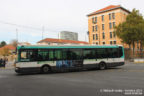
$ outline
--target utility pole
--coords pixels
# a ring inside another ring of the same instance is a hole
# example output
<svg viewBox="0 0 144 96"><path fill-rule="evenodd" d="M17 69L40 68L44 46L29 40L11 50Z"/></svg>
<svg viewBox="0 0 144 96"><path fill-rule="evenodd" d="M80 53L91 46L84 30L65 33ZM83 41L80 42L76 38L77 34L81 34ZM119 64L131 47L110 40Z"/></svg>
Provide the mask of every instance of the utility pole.
<svg viewBox="0 0 144 96"><path fill-rule="evenodd" d="M87 42L86 38L87 34L85 34L85 42Z"/></svg>
<svg viewBox="0 0 144 96"><path fill-rule="evenodd" d="M44 35L43 37L44 33L44 26L42 26L42 41L44 37Z"/></svg>
<svg viewBox="0 0 144 96"><path fill-rule="evenodd" d="M16 27L16 40L18 44L18 29Z"/></svg>
<svg viewBox="0 0 144 96"><path fill-rule="evenodd" d="M88 41L90 43L89 35L89 31L87 31Z"/></svg>
<svg viewBox="0 0 144 96"><path fill-rule="evenodd" d="M16 27L16 39L15 37L16 41L16 43L15 41L17 47L18 45L18 29Z"/></svg>
<svg viewBox="0 0 144 96"><path fill-rule="evenodd" d="M85 42L87 42L88 31L87 33L86 31L85 38Z"/></svg>

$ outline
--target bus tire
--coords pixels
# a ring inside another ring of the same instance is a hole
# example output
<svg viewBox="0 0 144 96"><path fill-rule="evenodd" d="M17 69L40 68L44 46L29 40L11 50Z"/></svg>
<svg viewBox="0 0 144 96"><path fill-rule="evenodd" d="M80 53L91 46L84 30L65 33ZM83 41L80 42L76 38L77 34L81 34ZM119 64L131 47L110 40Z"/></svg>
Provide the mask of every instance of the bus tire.
<svg viewBox="0 0 144 96"><path fill-rule="evenodd" d="M44 65L43 67L42 65L41 72L42 73L47 73L51 71L51 70L50 66L46 65Z"/></svg>
<svg viewBox="0 0 144 96"><path fill-rule="evenodd" d="M101 62L99 65L99 69L102 70L106 69L107 67L105 62Z"/></svg>

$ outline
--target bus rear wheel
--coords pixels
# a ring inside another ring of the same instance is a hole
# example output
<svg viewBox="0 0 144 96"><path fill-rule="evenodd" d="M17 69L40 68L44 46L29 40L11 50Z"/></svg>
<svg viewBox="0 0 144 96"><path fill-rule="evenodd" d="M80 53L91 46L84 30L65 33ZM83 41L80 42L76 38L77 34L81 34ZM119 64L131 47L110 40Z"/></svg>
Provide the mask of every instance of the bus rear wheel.
<svg viewBox="0 0 144 96"><path fill-rule="evenodd" d="M106 64L103 62L102 61L99 65L99 69L102 70L106 69Z"/></svg>
<svg viewBox="0 0 144 96"><path fill-rule="evenodd" d="M49 66L43 66L41 69L41 73L47 73L51 71L51 70Z"/></svg>

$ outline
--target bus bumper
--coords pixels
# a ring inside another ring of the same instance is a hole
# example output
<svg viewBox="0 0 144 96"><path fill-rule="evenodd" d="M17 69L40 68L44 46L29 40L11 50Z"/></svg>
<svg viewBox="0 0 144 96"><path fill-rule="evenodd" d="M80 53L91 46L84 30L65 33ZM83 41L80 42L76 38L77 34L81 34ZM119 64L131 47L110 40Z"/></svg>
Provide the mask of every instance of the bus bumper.
<svg viewBox="0 0 144 96"><path fill-rule="evenodd" d="M23 68L15 67L15 72L18 73L33 73L40 72L40 68L35 67L29 68Z"/></svg>
<svg viewBox="0 0 144 96"><path fill-rule="evenodd" d="M113 67L122 66L126 63L124 62L116 62L118 63L114 62L116 63L109 63L108 62L107 67Z"/></svg>

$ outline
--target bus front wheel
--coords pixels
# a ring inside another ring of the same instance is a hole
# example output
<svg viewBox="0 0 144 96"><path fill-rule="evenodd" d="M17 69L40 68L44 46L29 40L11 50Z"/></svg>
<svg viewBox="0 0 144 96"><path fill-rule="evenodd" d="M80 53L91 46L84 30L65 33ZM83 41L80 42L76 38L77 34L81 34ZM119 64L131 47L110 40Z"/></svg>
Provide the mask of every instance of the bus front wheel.
<svg viewBox="0 0 144 96"><path fill-rule="evenodd" d="M99 65L99 69L102 70L106 69L106 64L103 62L102 61Z"/></svg>
<svg viewBox="0 0 144 96"><path fill-rule="evenodd" d="M41 70L42 73L47 73L51 71L49 70L51 70L49 66L46 65L42 67Z"/></svg>

